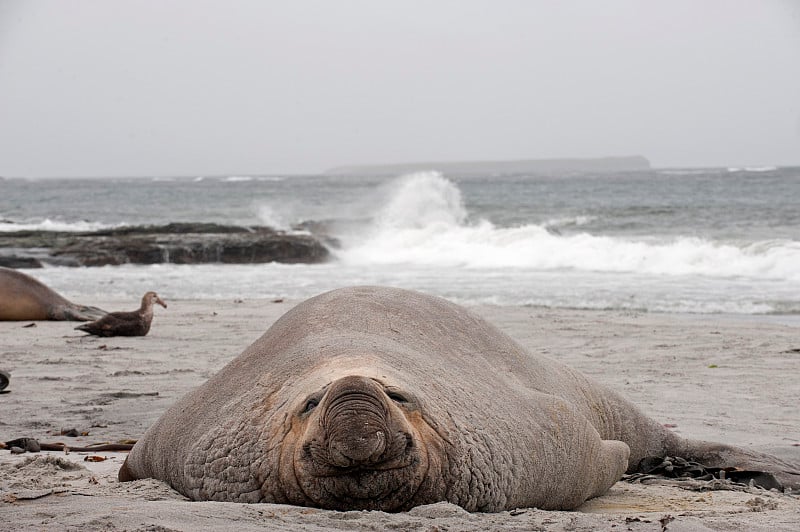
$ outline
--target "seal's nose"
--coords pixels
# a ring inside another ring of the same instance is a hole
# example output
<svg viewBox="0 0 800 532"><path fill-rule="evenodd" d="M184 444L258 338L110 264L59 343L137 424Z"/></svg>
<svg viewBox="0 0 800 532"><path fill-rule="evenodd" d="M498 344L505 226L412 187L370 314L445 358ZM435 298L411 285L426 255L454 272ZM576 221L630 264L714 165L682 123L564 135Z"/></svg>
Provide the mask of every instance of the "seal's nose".
<svg viewBox="0 0 800 532"><path fill-rule="evenodd" d="M367 428L359 435L355 436L349 438L331 441L329 448L329 454L333 465L340 467L350 467L360 465L368 465L380 462L381 456L385 452L386 442L385 433L380 430L372 430L372 428Z"/></svg>
<svg viewBox="0 0 800 532"><path fill-rule="evenodd" d="M387 446L387 410L383 399L384 393L381 387L372 379L350 376L332 383L326 395L323 418L329 436L328 445L328 452L331 465L339 467L349 467L371 465L381 462Z"/></svg>

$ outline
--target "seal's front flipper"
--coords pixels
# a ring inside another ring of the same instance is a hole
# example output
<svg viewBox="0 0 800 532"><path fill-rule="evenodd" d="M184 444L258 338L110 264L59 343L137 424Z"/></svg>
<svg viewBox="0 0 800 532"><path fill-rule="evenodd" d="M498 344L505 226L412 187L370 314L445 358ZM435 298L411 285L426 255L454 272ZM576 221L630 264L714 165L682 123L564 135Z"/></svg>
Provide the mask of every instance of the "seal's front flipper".
<svg viewBox="0 0 800 532"><path fill-rule="evenodd" d="M534 440L531 450L533 458L531 468L537 481L530 500L521 501L526 505L551 510L573 510L589 499L602 495L622 477L628 467L630 448L625 442L617 440L603 440L595 428L574 405L554 396L540 394L536 403L536 415L531 418L534 423L532 433L540 435Z"/></svg>
<svg viewBox="0 0 800 532"><path fill-rule="evenodd" d="M133 473L128 467L127 458L126 459L118 472L118 480L121 482L127 482L135 480L138 478Z"/></svg>
<svg viewBox="0 0 800 532"><path fill-rule="evenodd" d="M597 481L595 486L596 490L590 497L594 497L602 495L615 483L622 477L628 467L628 462L630 455L630 447L625 443L618 440L601 440L600 458L594 465L596 470L595 475Z"/></svg>

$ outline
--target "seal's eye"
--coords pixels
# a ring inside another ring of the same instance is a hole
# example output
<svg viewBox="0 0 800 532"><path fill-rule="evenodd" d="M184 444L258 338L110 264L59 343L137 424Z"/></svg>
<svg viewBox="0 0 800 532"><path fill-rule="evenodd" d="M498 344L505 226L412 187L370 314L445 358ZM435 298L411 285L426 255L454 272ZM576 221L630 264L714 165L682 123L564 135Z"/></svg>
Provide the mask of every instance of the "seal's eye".
<svg viewBox="0 0 800 532"><path fill-rule="evenodd" d="M311 411L319 404L319 400L316 398L312 398L308 399L301 413L307 413Z"/></svg>
<svg viewBox="0 0 800 532"><path fill-rule="evenodd" d="M407 397L401 393L394 390L387 390L386 392L388 397L392 400L398 403L404 404L409 402Z"/></svg>

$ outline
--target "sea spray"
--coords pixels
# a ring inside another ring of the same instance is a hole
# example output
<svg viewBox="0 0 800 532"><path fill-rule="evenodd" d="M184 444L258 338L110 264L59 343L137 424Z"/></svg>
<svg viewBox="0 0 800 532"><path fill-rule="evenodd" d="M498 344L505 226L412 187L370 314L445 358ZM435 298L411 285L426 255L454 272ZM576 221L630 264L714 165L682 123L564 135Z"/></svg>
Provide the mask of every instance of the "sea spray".
<svg viewBox="0 0 800 532"><path fill-rule="evenodd" d="M257 213L257 217L261 225L264 225L273 229L281 231L291 230L291 222L287 220L287 211L276 206L263 203L254 205L254 209Z"/></svg>
<svg viewBox="0 0 800 532"><path fill-rule="evenodd" d="M125 225L120 223L110 224L100 222L80 221L67 222L48 218L38 221L22 221L18 222L4 219L0 215L0 235L4 232L39 231L64 232L87 232L96 231L118 227Z"/></svg>
<svg viewBox="0 0 800 532"><path fill-rule="evenodd" d="M585 232L563 235L552 230L552 222L546 225L528 224L515 227L498 227L485 219L470 220L459 190L455 183L435 171L403 176L386 189L391 192L373 214L371 226L364 228L364 238L351 244L346 243L337 255L342 262L353 265L422 265L435 267L502 268L541 270L573 270L593 272L637 273L661 275L696 275L712 277L734 277L738 276L800 281L800 242L785 240L763 241L745 244L714 242L698 237L669 237L641 239L595 235ZM559 222L578 227L588 222L591 217L577 217Z"/></svg>
<svg viewBox="0 0 800 532"><path fill-rule="evenodd" d="M467 214L459 188L451 181L445 178L437 171L415 173L404 176L395 181L387 188L389 197L385 204L380 207L375 217L375 227L379 231L427 229L431 226L445 228L459 226L466 222Z"/></svg>

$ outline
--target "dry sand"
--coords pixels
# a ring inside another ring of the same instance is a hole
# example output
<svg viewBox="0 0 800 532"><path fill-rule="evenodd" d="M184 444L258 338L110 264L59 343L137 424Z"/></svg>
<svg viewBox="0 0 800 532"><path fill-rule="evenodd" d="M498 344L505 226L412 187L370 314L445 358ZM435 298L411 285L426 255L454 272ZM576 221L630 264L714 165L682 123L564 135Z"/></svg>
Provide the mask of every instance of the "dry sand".
<svg viewBox="0 0 800 532"><path fill-rule="evenodd" d="M470 514L445 502L402 513L336 512L279 505L189 502L161 482L150 480L119 484L115 477L125 453L94 453L108 458L101 462L83 461L90 453L47 452L16 455L0 449L0 530L323 530L334 529L379 530L800 530L800 497L757 489L697 491L703 484L666 481L646 485L619 482L605 496L589 501L575 513L527 509L496 514ZM752 317L659 315L625 312L600 312L481 306L474 309L535 353L557 358L622 392L656 418L683 435L748 446L800 463L800 322ZM169 301L169 310L159 309L148 337L99 339L81 335L68 322L0 322L0 368L12 372L10 393L0 395L0 442L20 437L77 445L137 438L166 408L237 355L292 305L265 301ZM82 301L115 310L136 306L130 301ZM89 435L76 438L61 437L60 430L74 428Z"/></svg>

